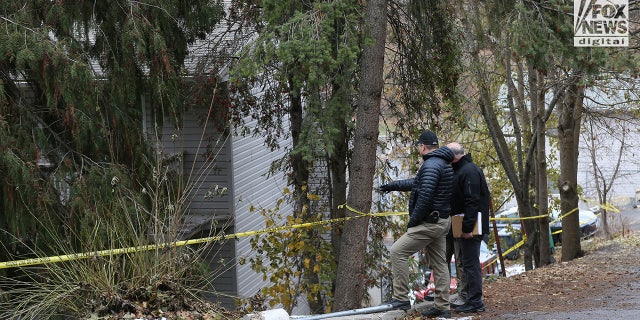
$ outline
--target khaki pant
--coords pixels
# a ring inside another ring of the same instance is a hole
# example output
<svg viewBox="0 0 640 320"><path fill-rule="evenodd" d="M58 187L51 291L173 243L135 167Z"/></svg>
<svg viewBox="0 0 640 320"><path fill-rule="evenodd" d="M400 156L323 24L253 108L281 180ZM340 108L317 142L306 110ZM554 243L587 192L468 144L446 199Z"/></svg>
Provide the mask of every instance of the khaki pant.
<svg viewBox="0 0 640 320"><path fill-rule="evenodd" d="M449 231L451 221L450 218L444 219L440 218L437 223L430 223L424 222L417 226L411 228L394 243L390 250L393 279L393 299L404 301L408 301L409 287L409 278L410 268L408 258L415 253L423 249L425 250L425 254L434 275L435 295L434 303L436 308L442 310L450 310L449 299L450 275L445 255L446 249L446 237Z"/></svg>

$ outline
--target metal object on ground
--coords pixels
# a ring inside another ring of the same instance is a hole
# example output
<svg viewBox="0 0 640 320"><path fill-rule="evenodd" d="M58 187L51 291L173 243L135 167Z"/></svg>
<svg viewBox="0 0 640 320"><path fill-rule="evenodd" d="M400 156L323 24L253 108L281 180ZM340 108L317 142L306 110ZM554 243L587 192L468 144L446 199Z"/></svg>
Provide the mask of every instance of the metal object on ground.
<svg viewBox="0 0 640 320"><path fill-rule="evenodd" d="M319 315L315 315L307 317L299 318L301 320L310 320L325 319L337 317L364 314L382 312L394 310L394 307L390 304L386 304L384 305L348 310Z"/></svg>

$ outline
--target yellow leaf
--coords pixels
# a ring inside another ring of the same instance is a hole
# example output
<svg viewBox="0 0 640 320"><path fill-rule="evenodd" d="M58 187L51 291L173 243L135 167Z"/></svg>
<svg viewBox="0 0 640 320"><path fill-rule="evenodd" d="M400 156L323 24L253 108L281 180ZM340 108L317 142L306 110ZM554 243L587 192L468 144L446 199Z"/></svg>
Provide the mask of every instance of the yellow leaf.
<svg viewBox="0 0 640 320"><path fill-rule="evenodd" d="M312 200L316 200L316 201L321 199L322 198L318 195L309 193L307 195L307 199Z"/></svg>
<svg viewBox="0 0 640 320"><path fill-rule="evenodd" d="M304 260L304 264L305 268L309 268L310 264L310 258L309 260L308 258Z"/></svg>
<svg viewBox="0 0 640 320"><path fill-rule="evenodd" d="M268 218L266 220L265 218L265 223L266 227L271 227L274 223L274 221L272 219Z"/></svg>

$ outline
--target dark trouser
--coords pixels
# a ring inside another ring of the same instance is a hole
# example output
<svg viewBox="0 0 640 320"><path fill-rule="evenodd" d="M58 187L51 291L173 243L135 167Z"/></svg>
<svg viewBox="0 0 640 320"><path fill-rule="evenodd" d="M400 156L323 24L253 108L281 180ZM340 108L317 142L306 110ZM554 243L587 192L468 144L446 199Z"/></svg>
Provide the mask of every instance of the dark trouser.
<svg viewBox="0 0 640 320"><path fill-rule="evenodd" d="M456 259L455 260L455 270L457 282L457 290L458 298L466 302L466 297L467 293L464 291L466 284L466 278L462 266L461 247L460 249L461 243L450 233L447 237L447 245L446 250L447 266L448 264L450 273L451 273L451 266L452 258Z"/></svg>
<svg viewBox="0 0 640 320"><path fill-rule="evenodd" d="M475 307L483 306L482 297L482 281L483 281L481 268L479 258L480 248L482 237L478 236L475 236L471 239L464 239L462 238L458 239L461 250L463 268L466 280L466 287L462 290L466 292L466 304Z"/></svg>

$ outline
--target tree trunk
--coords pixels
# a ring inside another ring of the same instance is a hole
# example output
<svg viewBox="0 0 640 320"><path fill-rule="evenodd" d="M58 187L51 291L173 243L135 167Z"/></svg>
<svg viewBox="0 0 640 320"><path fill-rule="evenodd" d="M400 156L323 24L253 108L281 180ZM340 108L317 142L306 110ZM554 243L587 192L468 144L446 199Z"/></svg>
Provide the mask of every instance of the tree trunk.
<svg viewBox="0 0 640 320"><path fill-rule="evenodd" d="M536 143L536 172L537 182L536 191L537 197L536 197L538 208L537 215L548 215L548 198L547 175L546 150L546 138L545 107L544 90L540 89L540 84L543 83L543 75L536 70L533 70L536 81L536 86L531 88L532 104L532 111L535 107L535 131L537 136ZM539 228L538 243L539 254L536 266L543 266L549 264L551 255L549 237L549 222L548 218L536 219Z"/></svg>
<svg viewBox="0 0 640 320"><path fill-rule="evenodd" d="M348 149L346 128L344 128L344 140L336 139L335 143L336 151L333 155L329 157L331 180L330 190L331 194L331 219L335 219L344 218L346 209L338 207L347 202L347 188L346 173L347 155ZM334 259L337 266L339 256L343 224L336 223L332 225L331 239L334 255Z"/></svg>
<svg viewBox="0 0 640 320"><path fill-rule="evenodd" d="M295 189L294 215L301 218L306 221L308 212L305 208L309 208L309 201L307 196L308 190L307 186L310 174L309 169L312 166L304 158L302 154L296 151L301 143L301 137L303 121L304 120L302 99L299 90L292 89L289 95L291 102L291 106L289 113L291 126L292 142L293 151L291 155L291 166L292 170L291 177L291 182ZM322 311L323 307L321 296L308 296L307 300L311 310L315 312ZM318 274L310 270L303 270L303 276L307 285L312 286L319 283ZM312 228L300 230L307 233L307 238L316 243L320 237ZM312 262L308 265L315 266L315 255L305 251L303 258ZM290 87L294 88L294 81L290 80Z"/></svg>
<svg viewBox="0 0 640 320"><path fill-rule="evenodd" d="M380 105L383 82L384 53L386 37L386 22L387 0L372 0L366 2L366 8L365 21L375 44L363 48L361 64L361 79L358 106L356 113L356 123L353 152L353 159L350 172L350 185L348 197L348 203L358 210L367 212L371 209L373 179L375 168L376 151L378 143ZM350 219L345 223L341 246L337 276L334 309L336 311L360 308L366 289L365 259L367 243L369 218ZM348 215L355 215L351 211Z"/></svg>
<svg viewBox="0 0 640 320"><path fill-rule="evenodd" d="M530 270L535 267L534 260L537 260L537 248L539 232L538 232L536 224L532 219L526 219L528 217L534 216L534 209L529 194L528 195L529 188L520 187L520 189L528 194L521 194L520 197L522 200L518 202L518 210L521 218L525 218L525 219L521 220L522 229L521 227L522 234L526 239L523 250L524 252L524 260L525 270Z"/></svg>
<svg viewBox="0 0 640 320"><path fill-rule="evenodd" d="M561 203L561 210L562 216L575 209L575 212L565 216L562 220L562 261L570 261L582 255L580 240L580 236L578 208L577 180L578 154L580 127L582 113L584 88L578 84L582 76L578 75L574 75L570 80L559 114L558 129L560 149L560 174L559 187Z"/></svg>
<svg viewBox="0 0 640 320"><path fill-rule="evenodd" d="M331 175L330 180L330 185L329 189L331 193L330 199L331 199L330 207L331 213L331 219L335 219L344 218L346 209L340 206L347 202L347 164L348 142L348 133L345 120L341 119L343 125L341 129L341 134L333 140L335 150L333 154L328 156L329 170ZM333 223L331 231L331 242L333 250L333 259L336 266L339 266L340 247L343 231L343 223ZM333 289L336 285L334 281Z"/></svg>

